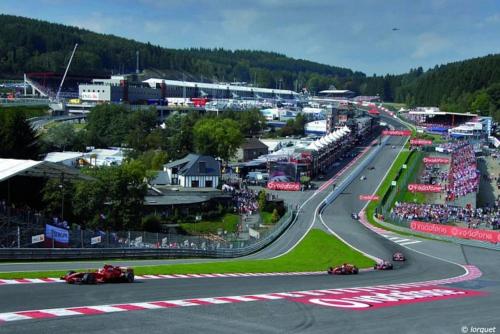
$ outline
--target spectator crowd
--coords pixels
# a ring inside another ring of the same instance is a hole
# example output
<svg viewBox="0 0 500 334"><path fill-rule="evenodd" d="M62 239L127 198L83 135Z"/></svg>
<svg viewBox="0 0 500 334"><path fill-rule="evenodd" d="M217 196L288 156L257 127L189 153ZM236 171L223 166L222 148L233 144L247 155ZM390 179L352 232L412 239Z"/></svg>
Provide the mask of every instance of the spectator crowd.
<svg viewBox="0 0 500 334"><path fill-rule="evenodd" d="M236 189L236 188L232 186L225 185L221 188L225 192L230 192L232 195L232 200L235 212L239 214L246 215L246 214L251 215L258 210L258 206L257 195L256 191L249 189L246 187L240 189Z"/></svg>
<svg viewBox="0 0 500 334"><path fill-rule="evenodd" d="M393 217L409 221L414 220L418 220L428 222L445 224L453 222L459 222L463 223L470 228L491 228L496 229L500 228L500 203L498 200L494 207L478 208L475 209L470 206L464 207L454 206L446 204L434 204L396 203L391 213Z"/></svg>
<svg viewBox="0 0 500 334"><path fill-rule="evenodd" d="M448 181L446 188L448 201L452 201L459 197L478 191L480 173L478 172L475 154L472 145L464 143L456 144L458 143L453 143Z"/></svg>

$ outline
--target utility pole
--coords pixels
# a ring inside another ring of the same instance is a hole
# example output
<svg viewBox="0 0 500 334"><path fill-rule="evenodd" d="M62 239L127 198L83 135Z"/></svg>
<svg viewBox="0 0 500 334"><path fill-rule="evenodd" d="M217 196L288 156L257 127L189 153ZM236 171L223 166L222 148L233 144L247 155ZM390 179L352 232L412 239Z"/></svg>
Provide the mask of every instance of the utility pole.
<svg viewBox="0 0 500 334"><path fill-rule="evenodd" d="M136 54L136 74L139 74L139 52L137 49Z"/></svg>

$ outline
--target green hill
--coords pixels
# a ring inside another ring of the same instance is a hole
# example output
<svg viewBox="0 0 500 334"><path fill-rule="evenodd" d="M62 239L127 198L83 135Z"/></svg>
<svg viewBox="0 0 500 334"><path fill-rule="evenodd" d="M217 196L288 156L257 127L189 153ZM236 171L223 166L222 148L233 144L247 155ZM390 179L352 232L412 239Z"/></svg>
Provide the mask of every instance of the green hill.
<svg viewBox="0 0 500 334"><path fill-rule="evenodd" d="M0 15L0 72L5 77L19 77L25 72L49 71L62 72L75 42L79 44L79 48L71 67L71 72L78 73L110 74L114 72L130 72L135 70L136 62L135 52L140 51L140 67L149 69L157 73L166 73L178 78L185 76L198 80L236 81L253 82L262 87L274 87L278 84L287 89L308 86L313 91L326 88L333 84L341 85L350 80L353 76L364 77L363 73L355 73L349 69L325 65L305 60L293 59L277 53L247 50L203 49L185 49L181 50L171 49L110 35L100 34L78 28L28 18L5 15Z"/></svg>
<svg viewBox="0 0 500 334"><path fill-rule="evenodd" d="M171 49L110 35L100 34L83 29L16 16L0 15L0 72L3 78L20 78L24 72L50 71L62 72L75 43L80 44L69 72L106 75L121 72L131 72L135 70L135 52L140 51L141 69L145 69L145 76L160 76L177 79L212 81L245 81L264 87L279 87L296 90L306 86L312 93L333 86L343 89L350 89L361 95L380 95L383 100L416 105L441 106L444 110L462 112L479 110L484 115L491 115L500 120L500 54L493 55L437 66L427 71L421 68L413 69L406 74L366 77L363 73L344 68L326 65L300 59L294 59L278 53L248 50L204 49Z"/></svg>

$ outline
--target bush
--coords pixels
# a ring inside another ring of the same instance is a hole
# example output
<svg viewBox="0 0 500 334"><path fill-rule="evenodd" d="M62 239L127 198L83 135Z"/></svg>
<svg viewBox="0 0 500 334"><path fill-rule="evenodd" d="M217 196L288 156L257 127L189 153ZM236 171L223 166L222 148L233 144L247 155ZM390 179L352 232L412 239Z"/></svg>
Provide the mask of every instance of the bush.
<svg viewBox="0 0 500 334"><path fill-rule="evenodd" d="M274 209L272 213L271 222L274 224L279 221L280 217L280 216L277 209Z"/></svg>
<svg viewBox="0 0 500 334"><path fill-rule="evenodd" d="M260 190L258 196L258 201L259 209L262 211L267 211L266 208L267 199L266 198L266 194L265 190Z"/></svg>
<svg viewBox="0 0 500 334"><path fill-rule="evenodd" d="M161 228L161 219L159 216L151 214L145 217L143 217L141 224L142 230L149 232L160 232Z"/></svg>

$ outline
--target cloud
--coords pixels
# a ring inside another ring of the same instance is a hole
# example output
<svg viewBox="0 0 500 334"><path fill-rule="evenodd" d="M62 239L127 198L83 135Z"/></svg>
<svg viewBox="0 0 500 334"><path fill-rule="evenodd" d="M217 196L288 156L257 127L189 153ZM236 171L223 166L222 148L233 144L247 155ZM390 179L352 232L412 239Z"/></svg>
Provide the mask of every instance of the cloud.
<svg viewBox="0 0 500 334"><path fill-rule="evenodd" d="M495 24L500 23L500 13L496 13L496 14L489 16L484 20L485 23L490 24Z"/></svg>
<svg viewBox="0 0 500 334"><path fill-rule="evenodd" d="M427 58L432 55L437 54L449 49L452 45L452 42L446 38L434 33L425 33L418 35L416 47L412 54L412 58L421 59Z"/></svg>
<svg viewBox="0 0 500 334"><path fill-rule="evenodd" d="M225 29L228 34L234 34L238 32L242 32L249 33L255 25L259 17L259 13L252 9L228 9L222 11L222 17L221 26Z"/></svg>

